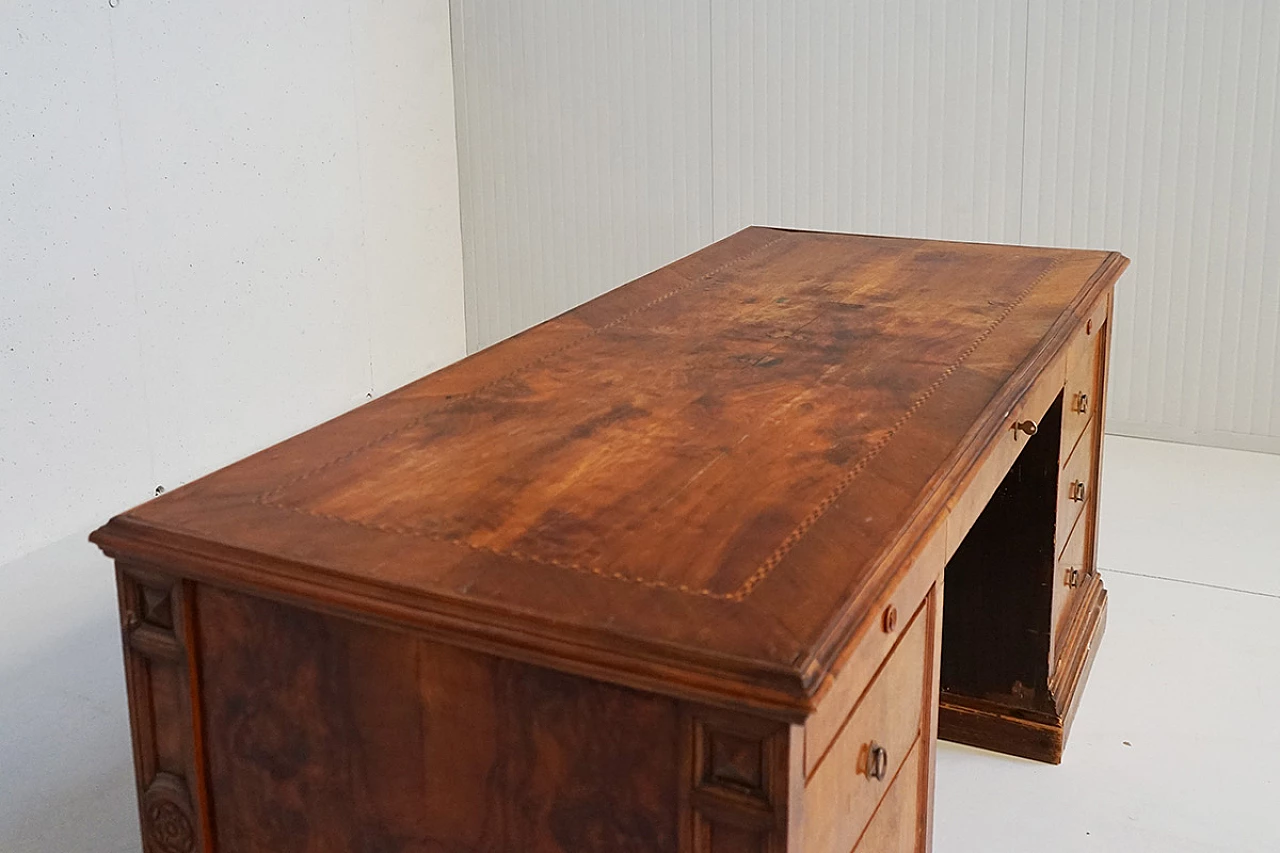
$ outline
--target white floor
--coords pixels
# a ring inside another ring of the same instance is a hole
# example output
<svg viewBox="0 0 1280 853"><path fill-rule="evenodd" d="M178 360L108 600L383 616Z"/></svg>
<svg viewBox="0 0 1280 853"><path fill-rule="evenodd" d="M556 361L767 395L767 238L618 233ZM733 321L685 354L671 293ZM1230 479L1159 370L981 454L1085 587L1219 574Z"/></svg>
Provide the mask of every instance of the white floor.
<svg viewBox="0 0 1280 853"><path fill-rule="evenodd" d="M1280 457L1109 436L1105 447L1098 562L1110 594L1108 624L1061 766L1052 767L949 744L940 745L936 800L935 853L1053 853L1060 851L1181 853L1185 851L1280 851Z"/></svg>
<svg viewBox="0 0 1280 853"><path fill-rule="evenodd" d="M0 853L138 853L140 847L132 774L132 760L112 565L80 536L49 547L0 568Z"/></svg>
<svg viewBox="0 0 1280 853"><path fill-rule="evenodd" d="M939 751L935 853L978 853L1280 851L1280 457L1110 437L1106 447L1099 560L1111 595L1109 624L1061 767L1051 767L943 743ZM123 683L109 564L80 539L57 544L0 570L0 853L136 853L138 847Z"/></svg>

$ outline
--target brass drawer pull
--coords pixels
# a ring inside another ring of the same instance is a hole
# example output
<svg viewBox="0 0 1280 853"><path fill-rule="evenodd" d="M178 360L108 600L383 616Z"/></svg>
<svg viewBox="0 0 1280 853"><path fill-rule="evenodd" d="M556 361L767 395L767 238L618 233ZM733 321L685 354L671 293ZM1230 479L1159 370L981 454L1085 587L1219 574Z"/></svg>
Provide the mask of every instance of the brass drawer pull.
<svg viewBox="0 0 1280 853"><path fill-rule="evenodd" d="M869 746L867 774L869 778L881 781L886 777L888 759L886 749L872 741Z"/></svg>
<svg viewBox="0 0 1280 853"><path fill-rule="evenodd" d="M1079 502L1085 500L1086 494L1086 486L1084 482L1080 481L1073 481L1070 485L1068 495L1071 500Z"/></svg>
<svg viewBox="0 0 1280 853"><path fill-rule="evenodd" d="M1089 397L1087 393L1082 393L1077 396L1076 411L1082 414L1087 414L1088 408Z"/></svg>
<svg viewBox="0 0 1280 853"><path fill-rule="evenodd" d="M1017 432L1022 432L1029 436L1033 436L1037 433L1038 429L1036 422L1029 420L1018 422L1014 422L1013 429Z"/></svg>

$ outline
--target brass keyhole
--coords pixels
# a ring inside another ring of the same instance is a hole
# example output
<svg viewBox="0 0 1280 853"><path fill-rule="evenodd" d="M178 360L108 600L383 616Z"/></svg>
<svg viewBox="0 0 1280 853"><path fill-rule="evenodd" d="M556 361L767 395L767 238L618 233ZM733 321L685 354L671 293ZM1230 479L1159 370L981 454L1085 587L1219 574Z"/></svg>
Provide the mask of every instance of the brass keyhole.
<svg viewBox="0 0 1280 853"><path fill-rule="evenodd" d="M867 774L869 778L883 781L887 772L887 765L888 759L886 749L874 742L870 742L868 750L868 759Z"/></svg>
<svg viewBox="0 0 1280 853"><path fill-rule="evenodd" d="M1038 429L1036 422L1029 420L1019 422L1015 422L1013 428L1016 432L1020 432L1024 433L1028 436L1033 436L1037 433Z"/></svg>

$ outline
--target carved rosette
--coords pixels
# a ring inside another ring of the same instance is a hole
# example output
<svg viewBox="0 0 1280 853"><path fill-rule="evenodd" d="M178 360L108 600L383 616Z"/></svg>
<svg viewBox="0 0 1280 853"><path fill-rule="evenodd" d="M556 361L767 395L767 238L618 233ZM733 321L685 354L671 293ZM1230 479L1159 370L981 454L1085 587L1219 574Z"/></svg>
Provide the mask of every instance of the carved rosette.
<svg viewBox="0 0 1280 853"><path fill-rule="evenodd" d="M197 839L190 797L182 780L171 774L163 773L158 775L144 794L141 813L143 823L142 830L148 853L192 853L196 849Z"/></svg>

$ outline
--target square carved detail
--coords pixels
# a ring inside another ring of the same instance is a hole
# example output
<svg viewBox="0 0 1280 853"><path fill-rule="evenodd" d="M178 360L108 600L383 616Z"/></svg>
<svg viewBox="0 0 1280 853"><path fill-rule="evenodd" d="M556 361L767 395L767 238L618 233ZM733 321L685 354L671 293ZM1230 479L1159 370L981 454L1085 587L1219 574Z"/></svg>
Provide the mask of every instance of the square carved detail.
<svg viewBox="0 0 1280 853"><path fill-rule="evenodd" d="M760 740L722 731L709 730L705 732L705 746L703 783L710 786L725 787L757 795L763 794L765 774L764 763L764 745Z"/></svg>
<svg viewBox="0 0 1280 853"><path fill-rule="evenodd" d="M140 588L139 603L141 612L139 617L143 623L168 630L173 630L174 626L171 589L159 589L143 585Z"/></svg>

